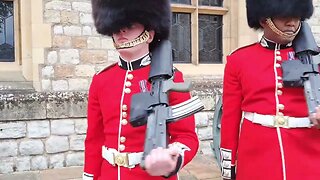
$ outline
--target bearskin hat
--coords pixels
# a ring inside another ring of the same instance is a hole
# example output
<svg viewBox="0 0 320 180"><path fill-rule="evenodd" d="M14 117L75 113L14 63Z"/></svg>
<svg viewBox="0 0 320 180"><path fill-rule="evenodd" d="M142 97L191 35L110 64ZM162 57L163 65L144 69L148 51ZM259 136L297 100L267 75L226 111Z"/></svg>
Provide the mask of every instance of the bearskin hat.
<svg viewBox="0 0 320 180"><path fill-rule="evenodd" d="M158 41L164 39L168 39L170 31L171 23L171 8L169 0L92 0L92 7L94 22L98 33L105 35L112 36L113 33L118 32L121 28L125 27L129 27L133 23L137 22L144 25L146 30L154 30L155 34L153 42Z"/></svg>
<svg viewBox="0 0 320 180"><path fill-rule="evenodd" d="M258 29L262 28L259 22L261 20L266 18L279 17L300 17L302 21L311 17L313 13L313 5L312 0L246 0L247 16L248 24L251 28Z"/></svg>

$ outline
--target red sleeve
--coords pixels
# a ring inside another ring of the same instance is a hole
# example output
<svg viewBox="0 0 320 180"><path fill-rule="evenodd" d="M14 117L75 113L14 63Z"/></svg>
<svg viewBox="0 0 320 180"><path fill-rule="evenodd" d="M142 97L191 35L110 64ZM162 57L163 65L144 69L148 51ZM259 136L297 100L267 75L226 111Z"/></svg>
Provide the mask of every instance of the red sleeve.
<svg viewBox="0 0 320 180"><path fill-rule="evenodd" d="M104 142L103 125L103 120L98 96L99 84L98 86L97 76L95 75L90 86L89 92L88 105L88 112L87 121L88 125L86 137L85 142L85 155L84 172L84 176L91 177L95 180L100 176L100 172L102 160L102 146ZM91 178L86 178L89 179Z"/></svg>
<svg viewBox="0 0 320 180"><path fill-rule="evenodd" d="M242 93L242 89L240 80L239 65L233 55L227 57L227 63L225 68L223 86L223 111L221 123L221 154L222 168L225 164L230 169L230 165L234 166L236 162L236 156L238 145L239 130L242 116L241 106L242 98L243 100ZM224 163L223 160L227 160Z"/></svg>
<svg viewBox="0 0 320 180"><path fill-rule="evenodd" d="M199 141L197 135L195 131L195 122L194 115L188 117L172 123L169 123L168 127L168 131L170 136L170 140L169 144L176 144L184 146L183 151L184 153L182 154L183 158L182 160L183 162L182 167L192 160L195 155L197 152L199 145ZM189 99L190 99L190 93L188 92L170 92L169 98L170 104L171 106L185 101ZM183 82L183 76L181 72L177 71L176 70L175 75L174 82Z"/></svg>

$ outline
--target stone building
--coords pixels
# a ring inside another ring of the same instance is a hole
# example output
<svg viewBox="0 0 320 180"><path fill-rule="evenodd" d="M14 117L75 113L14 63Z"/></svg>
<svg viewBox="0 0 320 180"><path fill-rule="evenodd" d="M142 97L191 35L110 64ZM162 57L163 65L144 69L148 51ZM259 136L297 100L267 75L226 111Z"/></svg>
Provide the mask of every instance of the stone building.
<svg viewBox="0 0 320 180"><path fill-rule="evenodd" d="M118 60L118 55L113 47L111 38L99 35L95 30L92 18L90 0L0 0L0 163L0 174L83 165L83 142L86 131L86 125L87 91L94 73ZM210 144L212 140L212 123L216 99L221 93L222 79L225 60L225 56L238 47L257 41L261 34L248 28L246 20L245 0L171 0L173 12L171 40L173 44L175 66L185 74L186 78L194 82L193 94L199 96L205 104L205 110L196 115L198 137L201 139L201 153L207 153L211 151ZM315 12L309 22L315 35L317 43L320 44L320 0L314 0Z"/></svg>

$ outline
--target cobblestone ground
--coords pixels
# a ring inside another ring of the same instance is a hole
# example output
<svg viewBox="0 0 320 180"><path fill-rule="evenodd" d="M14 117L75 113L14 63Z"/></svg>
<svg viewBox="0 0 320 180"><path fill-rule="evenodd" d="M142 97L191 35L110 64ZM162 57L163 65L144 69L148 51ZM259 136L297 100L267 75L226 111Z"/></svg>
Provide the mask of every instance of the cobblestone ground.
<svg viewBox="0 0 320 180"><path fill-rule="evenodd" d="M181 180L221 180L220 175L220 171L218 167L215 162L213 154L205 154L207 155L198 154L191 162L180 171L179 175ZM82 171L82 167L67 167L69 168L54 169L50 170L38 171L26 172L9 174L5 175L0 175L0 180L81 180Z"/></svg>

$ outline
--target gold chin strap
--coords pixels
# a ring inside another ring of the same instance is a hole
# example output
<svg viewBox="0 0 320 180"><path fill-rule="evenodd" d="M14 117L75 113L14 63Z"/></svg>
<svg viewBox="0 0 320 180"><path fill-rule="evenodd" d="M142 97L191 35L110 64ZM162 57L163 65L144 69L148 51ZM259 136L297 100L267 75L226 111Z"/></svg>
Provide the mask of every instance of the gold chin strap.
<svg viewBox="0 0 320 180"><path fill-rule="evenodd" d="M130 41L122 43L123 44L116 44L114 41L114 47L117 49L121 49L130 48L146 42L149 38L150 37L149 32L145 30L143 33L136 38Z"/></svg>
<svg viewBox="0 0 320 180"><path fill-rule="evenodd" d="M289 39L296 36L298 34L301 27L301 21L298 28L293 34L291 34L283 32L276 27L271 19L272 18L267 18L266 21L267 24L273 32L274 32L278 35L285 38L289 38Z"/></svg>

